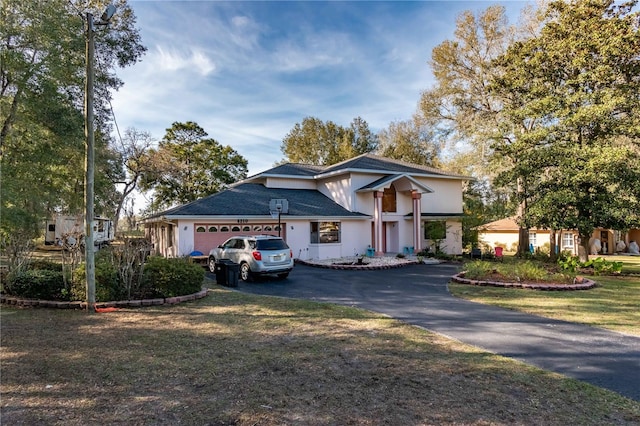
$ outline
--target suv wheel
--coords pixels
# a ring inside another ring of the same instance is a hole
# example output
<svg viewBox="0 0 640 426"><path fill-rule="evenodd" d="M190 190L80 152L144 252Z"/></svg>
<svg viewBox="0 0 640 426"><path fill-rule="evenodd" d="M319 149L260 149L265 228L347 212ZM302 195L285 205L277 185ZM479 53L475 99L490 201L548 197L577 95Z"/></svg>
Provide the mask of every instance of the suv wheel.
<svg viewBox="0 0 640 426"><path fill-rule="evenodd" d="M208 268L211 273L215 273L215 268L216 264L215 259L212 255L208 259Z"/></svg>
<svg viewBox="0 0 640 426"><path fill-rule="evenodd" d="M252 276L250 268L248 263L245 262L240 265L240 278L244 281L252 281Z"/></svg>

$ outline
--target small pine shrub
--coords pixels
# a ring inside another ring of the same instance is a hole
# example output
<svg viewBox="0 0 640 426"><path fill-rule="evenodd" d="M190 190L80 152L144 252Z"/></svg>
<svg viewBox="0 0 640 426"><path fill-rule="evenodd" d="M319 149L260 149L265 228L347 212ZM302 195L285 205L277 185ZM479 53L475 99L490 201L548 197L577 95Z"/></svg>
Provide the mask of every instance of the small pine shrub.
<svg viewBox="0 0 640 426"><path fill-rule="evenodd" d="M205 273L204 269L199 265L193 263L187 258L165 258L157 256L153 256L148 258L144 268L143 277L143 285L147 288L153 288L157 293L163 297L173 297L195 293L201 290Z"/></svg>

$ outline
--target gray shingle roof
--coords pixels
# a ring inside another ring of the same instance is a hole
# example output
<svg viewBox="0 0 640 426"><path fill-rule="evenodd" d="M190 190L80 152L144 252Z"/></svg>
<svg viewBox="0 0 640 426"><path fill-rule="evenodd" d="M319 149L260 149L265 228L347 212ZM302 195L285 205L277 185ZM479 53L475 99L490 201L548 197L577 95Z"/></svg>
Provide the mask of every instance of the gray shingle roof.
<svg viewBox="0 0 640 426"><path fill-rule="evenodd" d="M276 175L299 176L314 176L323 170L325 166L319 166L306 164L292 163L286 163L268 170L260 174Z"/></svg>
<svg viewBox="0 0 640 426"><path fill-rule="evenodd" d="M319 217L349 217L360 218L369 216L364 214L347 210L324 195L317 190L268 188L261 184L244 183L237 185L226 190L174 208L153 216L244 216L269 215L269 203L271 199L288 199L289 212L286 216Z"/></svg>
<svg viewBox="0 0 640 426"><path fill-rule="evenodd" d="M384 157L377 156L373 154L364 154L354 158L325 168L322 173L329 173L348 169L386 171L384 172L399 173L433 174L447 176L457 176L432 167L418 165L405 162Z"/></svg>

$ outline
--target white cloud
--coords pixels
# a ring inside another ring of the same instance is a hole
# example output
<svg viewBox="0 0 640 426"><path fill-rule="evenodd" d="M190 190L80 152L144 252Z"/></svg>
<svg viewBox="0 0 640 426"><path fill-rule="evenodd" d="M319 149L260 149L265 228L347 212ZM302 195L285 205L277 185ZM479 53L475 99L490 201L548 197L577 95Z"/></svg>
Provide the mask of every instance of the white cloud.
<svg viewBox="0 0 640 426"><path fill-rule="evenodd" d="M160 70L171 72L186 72L195 71L202 76L206 76L213 72L217 67L204 51L197 49L192 49L185 54L183 51L173 48L164 48L161 46L156 46L156 49L147 55L151 63L155 63Z"/></svg>

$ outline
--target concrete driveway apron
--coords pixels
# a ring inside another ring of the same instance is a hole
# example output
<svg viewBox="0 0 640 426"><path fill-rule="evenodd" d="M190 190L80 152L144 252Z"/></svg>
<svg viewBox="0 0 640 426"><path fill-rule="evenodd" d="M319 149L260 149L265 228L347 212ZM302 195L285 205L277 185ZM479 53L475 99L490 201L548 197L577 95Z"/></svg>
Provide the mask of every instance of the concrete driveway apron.
<svg viewBox="0 0 640 426"><path fill-rule="evenodd" d="M268 279L250 283L240 282L236 290L247 293L305 299L357 307L385 314L389 316L486 350L615 391L640 402L640 337L613 332L582 325L549 319L458 299L449 294L447 286L451 276L457 272L457 266L442 264L438 265L415 265L394 269L369 271L336 270L297 265L287 280L280 281Z"/></svg>

